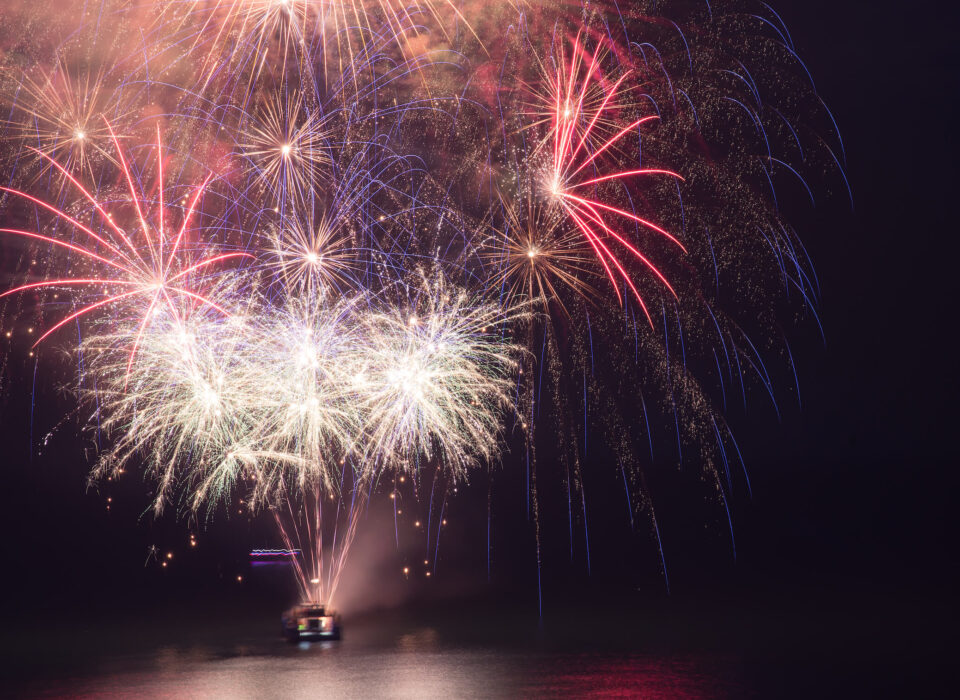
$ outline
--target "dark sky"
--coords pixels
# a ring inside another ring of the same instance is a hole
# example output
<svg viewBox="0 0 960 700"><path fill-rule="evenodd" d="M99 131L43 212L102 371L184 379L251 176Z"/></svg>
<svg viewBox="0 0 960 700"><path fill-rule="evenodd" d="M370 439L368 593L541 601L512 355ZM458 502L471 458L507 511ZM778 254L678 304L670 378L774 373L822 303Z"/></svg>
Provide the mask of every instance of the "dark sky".
<svg viewBox="0 0 960 700"><path fill-rule="evenodd" d="M953 305L955 299L956 219L952 205L956 182L958 79L960 64L955 20L941 4L806 2L780 6L824 98L834 111L845 139L856 209L849 217L827 204L804 236L813 254L824 290L825 348L805 353L804 406L798 422L787 427L788 438L765 441L763 461L793 463L785 470L765 469L787 518L805 512L808 527L818 533L811 541L839 560L867 553L865 577L896 575L921 587L939 587L953 575L953 524L948 521L949 494L956 491L955 454L957 370Z"/></svg>
<svg viewBox="0 0 960 700"><path fill-rule="evenodd" d="M726 540L717 536L714 545L683 551L683 518L664 516L677 525L664 533L678 591L698 591L699 572L722 573L734 585L804 586L807 581L846 581L945 593L955 583L953 525L947 511L960 483L955 467L957 365L955 305L958 274L956 208L958 52L956 21L935 3L809 1L772 3L784 18L822 96L838 120L847 150L847 170L854 194L854 212L840 191L797 225L821 279L826 345L812 331L792 349L799 365L802 409L787 411L780 425L768 415L738 427L738 438L754 480L754 498L733 508L740 558L731 565ZM65 439L28 459L29 406L20 396L2 403L4 575L15 590L65 599L79 591L93 598L144 585L144 542L182 546L189 526L170 517L156 524L129 504L106 514L102 497L84 490L85 463ZM192 587L216 589L219 574L233 575L232 550L248 545L249 525L237 520L217 525L200 536L207 552L220 551L184 578ZM529 573L529 551L519 548L500 563ZM601 540L597 559L617 562L623 544ZM650 555L649 545L636 545L644 558ZM33 435L35 449L44 436Z"/></svg>

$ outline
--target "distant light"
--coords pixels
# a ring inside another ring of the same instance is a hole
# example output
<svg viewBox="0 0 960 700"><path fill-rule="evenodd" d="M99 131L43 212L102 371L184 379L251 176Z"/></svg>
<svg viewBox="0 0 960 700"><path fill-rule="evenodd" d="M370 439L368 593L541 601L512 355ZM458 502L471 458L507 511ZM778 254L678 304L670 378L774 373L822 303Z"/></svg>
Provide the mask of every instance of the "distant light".
<svg viewBox="0 0 960 700"><path fill-rule="evenodd" d="M419 520L414 522L415 526L415 527L419 528L421 524Z"/></svg>
<svg viewBox="0 0 960 700"><path fill-rule="evenodd" d="M292 557L296 556L301 553L299 549L294 549L290 550L284 549L255 549L250 552L250 557L271 557L275 556Z"/></svg>
<svg viewBox="0 0 960 700"><path fill-rule="evenodd" d="M320 579L318 578L313 578L309 581L313 584L315 584L315 585L320 583Z"/></svg>
<svg viewBox="0 0 960 700"><path fill-rule="evenodd" d="M168 552L166 555L166 556L168 560L173 558L173 554L172 552Z"/></svg>
<svg viewBox="0 0 960 700"><path fill-rule="evenodd" d="M239 582L242 582L243 579L241 575L237 575L236 579L238 583Z"/></svg>
<svg viewBox="0 0 960 700"><path fill-rule="evenodd" d="M410 570L409 571L409 567L405 567L407 566L403 567L403 571L404 575L408 575Z"/></svg>

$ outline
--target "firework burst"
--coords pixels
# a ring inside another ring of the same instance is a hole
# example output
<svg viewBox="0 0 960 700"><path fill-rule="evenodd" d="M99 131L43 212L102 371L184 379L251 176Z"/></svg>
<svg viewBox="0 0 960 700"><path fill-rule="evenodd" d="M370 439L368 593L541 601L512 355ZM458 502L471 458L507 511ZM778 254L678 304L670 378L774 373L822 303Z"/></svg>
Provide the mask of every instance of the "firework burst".
<svg viewBox="0 0 960 700"><path fill-rule="evenodd" d="M314 299L331 289L344 290L351 284L352 274L356 267L356 253L350 246L351 238L347 222L341 217L323 217L318 223L310 216L299 216L281 227L273 237L266 264L281 277L283 286L290 290L300 290L308 298Z"/></svg>
<svg viewBox="0 0 960 700"><path fill-rule="evenodd" d="M256 113L245 132L246 138L239 151L249 161L256 176L263 180L273 198L283 203L287 200L302 202L317 186L324 166L331 162L326 143L329 134L324 128L323 120L316 111L306 109L300 94L287 98L278 98L269 102Z"/></svg>
<svg viewBox="0 0 960 700"><path fill-rule="evenodd" d="M421 277L408 304L386 312L373 313L365 322L364 360L352 380L363 398L366 421L366 460L406 471L415 471L418 456L440 458L456 478L462 478L470 467L497 456L502 428L500 416L511 409L512 374L517 370L518 347L501 336L504 328L526 314L522 311L506 311L498 305L475 300L467 293L450 285L441 277Z"/></svg>
<svg viewBox="0 0 960 700"><path fill-rule="evenodd" d="M673 287L657 267L620 229L621 222L634 223L663 236L685 251L684 247L674 235L646 218L605 200L611 186L616 187L641 176L666 176L682 179L680 175L669 170L653 168L616 168L627 145L627 136L637 129L657 119L656 114L647 114L631 120L621 117L637 104L635 93L642 87L630 84L630 70L615 78L603 72L604 55L602 42L590 53L578 35L568 49L560 42L556 54L544 68L546 92L538 96L540 120L533 123L549 127L543 148L549 148L550 164L541 177L541 193L558 203L592 249L621 301L621 281L631 290L652 325L647 306L618 250L623 250L646 267L675 296Z"/></svg>
<svg viewBox="0 0 960 700"><path fill-rule="evenodd" d="M74 289L77 310L62 317L39 337L35 346L62 327L97 310L120 305L140 316L137 329L130 338L128 367L132 364L143 335L155 312L164 307L177 318L187 315L199 303L226 315L230 312L203 294L199 284L219 263L253 256L242 252L211 254L211 249L201 241L190 242L190 228L196 209L210 178L183 199L184 206L178 207L179 225L173 219L164 200L163 156L159 130L157 134L157 203L148 202L135 183L131 169L115 135L110 130L115 152L128 188L130 210L115 216L63 166L45 154L37 152L77 190L83 202L100 220L100 233L68 213L23 191L4 187L0 189L53 214L80 237L80 243L73 243L71 238L22 229L2 228L1 233L48 244L56 250L66 252L76 264L90 270L90 275L49 279L24 284L4 292L4 296L35 290Z"/></svg>
<svg viewBox="0 0 960 700"><path fill-rule="evenodd" d="M108 88L109 80L105 71L86 68L71 70L63 57L59 55L53 68L49 73L39 71L37 76L26 74L20 82L16 103L21 117L12 123L13 133L18 135L27 146L60 163L66 170L92 178L92 158L99 155L109 157L112 135L106 119L111 118L114 123L122 122L126 115L117 94ZM48 159L42 163L48 169L52 167Z"/></svg>
<svg viewBox="0 0 960 700"><path fill-rule="evenodd" d="M531 303L537 305L549 316L551 304L555 304L565 313L569 313L558 287L565 287L582 297L593 297L597 292L587 280L593 276L589 254L578 231L568 229L562 208L535 195L529 187L519 203L501 193L499 199L503 215L502 231L498 231L482 254L496 266L498 272L492 277L491 284L504 289L508 306Z"/></svg>
<svg viewBox="0 0 960 700"><path fill-rule="evenodd" d="M93 473L93 478L117 474L136 459L157 482L154 510L160 513L177 488L189 483L193 508L206 501L215 503L229 495L237 480L253 476L256 462L248 458L242 442L253 428L255 417L250 410L250 397L236 380L236 371L250 364L249 346L240 332L242 316L224 320L217 311L200 308L186 317L159 304L148 312L146 327L129 321L96 323L81 345L81 352L91 359L89 376L94 380L84 394L97 409L97 428L114 439L112 449L103 456ZM139 334L139 348L133 364L121 349L133 334ZM220 287L219 294L226 296L230 290Z"/></svg>
<svg viewBox="0 0 960 700"><path fill-rule="evenodd" d="M253 330L259 361L250 364L234 379L243 384L259 417L254 438L261 463L261 483L257 486L261 492L286 493L291 486L297 492L335 493L339 488L339 467L360 441L363 418L359 410L352 381L358 362L358 347L368 341L359 335L357 315L363 297L330 302L321 291L289 297L283 307L273 312L260 312L261 320ZM260 389L266 383L272 383L277 390L265 402Z"/></svg>

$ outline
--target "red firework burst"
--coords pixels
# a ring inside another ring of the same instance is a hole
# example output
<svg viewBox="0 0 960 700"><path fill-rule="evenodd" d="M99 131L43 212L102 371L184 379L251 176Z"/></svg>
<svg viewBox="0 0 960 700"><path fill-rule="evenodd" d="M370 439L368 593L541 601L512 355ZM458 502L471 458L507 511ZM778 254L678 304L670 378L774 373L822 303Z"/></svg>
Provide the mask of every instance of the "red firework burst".
<svg viewBox="0 0 960 700"><path fill-rule="evenodd" d="M201 274L220 261L253 256L242 251L207 255L210 246L202 241L186 246L188 231L198 203L213 175L209 175L177 208L183 213L179 227L167 231L171 217L164 212L169 206L164 200L163 151L158 127L156 149L157 201L147 200L138 185L113 129L107 125L135 215L132 230L128 232L90 191L62 165L50 156L34 148L35 153L63 175L100 219L99 232L60 208L23 191L6 187L0 188L53 214L82 236L77 244L58 236L22 229L0 228L0 232L51 245L56 250L67 251L72 264L82 261L90 274L79 277L53 277L21 285L2 293L2 297L33 289L78 288L76 310L60 319L39 337L34 347L66 324L99 309L125 303L127 315L136 317L137 322L129 350L128 371L132 364L142 337L154 313L164 307L175 319L181 319L193 308L203 304L229 316L228 311L200 291Z"/></svg>
<svg viewBox="0 0 960 700"><path fill-rule="evenodd" d="M601 65L604 57L601 44L590 54L578 36L573 40L569 58L561 45L553 69L545 69L547 91L541 98L542 123L550 124L547 142L551 151L550 169L545 178L544 189L555 200L586 239L613 285L618 298L623 303L617 278L622 279L636 298L652 326L652 320L641 295L617 251L621 249L640 262L676 296L668 280L646 255L617 228L620 222L631 221L659 234L686 251L682 243L670 232L636 213L601 200L598 186L604 183L623 182L645 176L666 176L683 180L682 176L670 170L651 168L623 168L618 165L630 157L619 157L627 135L644 124L659 118L653 113L626 121L619 116L623 113L637 110L632 94L636 90L627 81L634 72L626 70L615 80L604 74Z"/></svg>

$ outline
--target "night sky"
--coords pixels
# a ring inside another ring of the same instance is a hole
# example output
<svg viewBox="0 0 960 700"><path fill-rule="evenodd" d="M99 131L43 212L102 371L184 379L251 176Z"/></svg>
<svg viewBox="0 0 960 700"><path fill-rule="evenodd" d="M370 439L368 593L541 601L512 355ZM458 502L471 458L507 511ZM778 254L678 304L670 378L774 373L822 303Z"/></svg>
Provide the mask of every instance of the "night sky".
<svg viewBox="0 0 960 700"><path fill-rule="evenodd" d="M938 623L948 619L957 582L954 500L960 486L956 455L958 367L956 338L958 99L960 92L960 50L955 17L941 4L812 2L775 2L844 136L854 209L840 185L793 221L814 262L822 290L823 343L812 324L792 334L802 405L784 399L782 419L760 405L730 419L752 479L753 499L739 493L731 507L738 556L734 559L726 526L689 473L663 474L655 484L672 598L724 606L769 605L771 609L847 610L865 635L882 628L899 650L918 637L931 651L944 648ZM236 575L278 609L286 602L284 586L250 573L243 554L254 546L276 546L269 527L238 515L196 525L167 512L158 522L147 512L147 487L134 477L121 485L86 489L87 460L70 422L76 423L73 398L45 390L31 427L30 376L14 376L0 403L3 437L4 608L14 615L38 600L108 609L111 605L236 595ZM439 575L431 583L407 583L397 573L400 561L387 547L377 563L398 593L371 604L496 594L536 608L536 562L525 511L521 469L507 456L494 493L492 583L486 584L487 479L482 473L450 503L451 530L441 547ZM584 465L595 513L591 536L592 572L587 577L581 551L570 562L562 520L544 540L546 614L568 595L588 600L600 590L662 603L666 598L656 550L645 523L631 533L622 491ZM175 555L167 570L143 566L150 544ZM44 445L44 435L65 415L67 423ZM192 553L187 542L192 531L200 543ZM10 363L9 373L28 365Z"/></svg>

